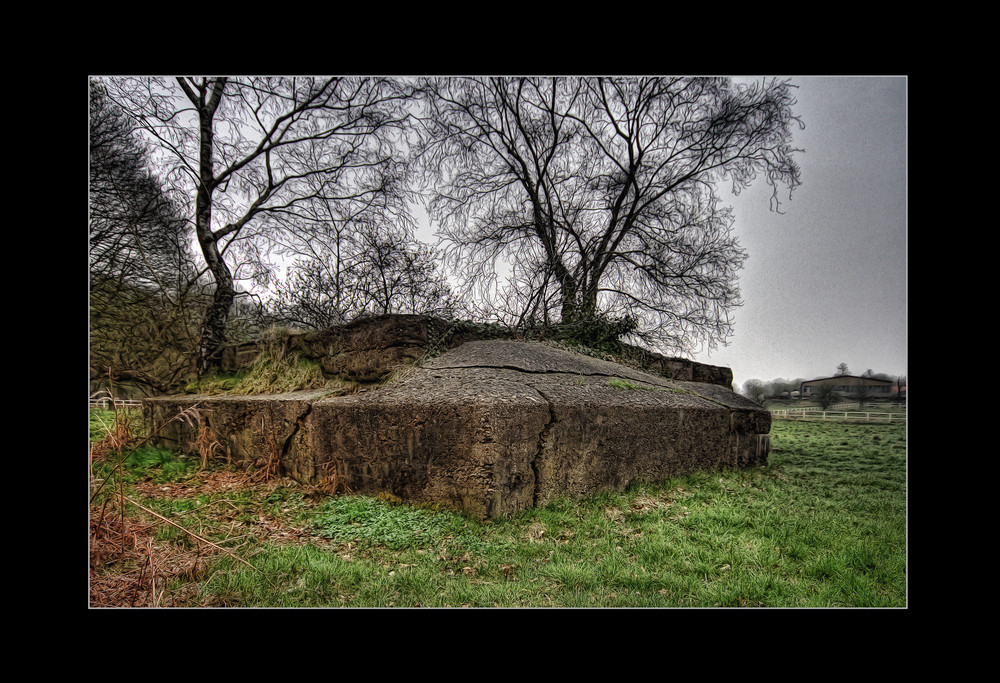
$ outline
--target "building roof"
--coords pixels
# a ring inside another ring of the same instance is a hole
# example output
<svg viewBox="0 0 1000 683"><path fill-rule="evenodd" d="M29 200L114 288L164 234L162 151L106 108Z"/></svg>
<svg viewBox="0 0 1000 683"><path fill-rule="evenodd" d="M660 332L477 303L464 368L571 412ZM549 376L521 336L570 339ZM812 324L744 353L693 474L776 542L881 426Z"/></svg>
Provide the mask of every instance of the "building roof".
<svg viewBox="0 0 1000 683"><path fill-rule="evenodd" d="M836 375L828 377L814 379L801 382L800 387L809 384L824 382L832 380L841 380L847 378L855 379L870 383L895 384L895 382L891 380L886 380L870 377L864 377L844 374L846 375Z"/></svg>

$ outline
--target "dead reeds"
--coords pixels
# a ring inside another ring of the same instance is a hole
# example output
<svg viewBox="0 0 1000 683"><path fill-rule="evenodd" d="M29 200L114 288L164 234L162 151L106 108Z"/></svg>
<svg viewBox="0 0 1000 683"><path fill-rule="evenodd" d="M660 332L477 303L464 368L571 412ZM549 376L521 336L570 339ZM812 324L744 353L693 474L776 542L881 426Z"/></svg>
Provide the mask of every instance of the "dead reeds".
<svg viewBox="0 0 1000 683"><path fill-rule="evenodd" d="M196 405L183 410L159 426L153 434L141 436L132 415L126 410L120 410L112 400L113 418L109 421L98 418L106 434L92 444L89 452L90 462L113 460L104 478L96 478L91 470L90 571L90 606L95 607L163 607L164 588L169 576L195 576L204 565L202 546L208 546L229 555L239 562L253 568L249 562L136 501L125 493L122 469L130 456L170 422L183 421L198 429L197 443L203 469L210 457L222 447L212 432L207 420ZM158 547L154 545L154 534L161 524L170 525L196 541L196 551L192 559L191 552L169 544ZM128 512L130 505L154 521L145 521Z"/></svg>

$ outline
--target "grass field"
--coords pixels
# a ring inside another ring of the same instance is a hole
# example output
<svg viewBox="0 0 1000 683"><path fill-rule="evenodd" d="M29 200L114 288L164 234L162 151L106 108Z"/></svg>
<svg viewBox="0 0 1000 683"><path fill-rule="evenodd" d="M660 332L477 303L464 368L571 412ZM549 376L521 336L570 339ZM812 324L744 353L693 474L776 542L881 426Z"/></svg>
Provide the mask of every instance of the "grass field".
<svg viewBox="0 0 1000 683"><path fill-rule="evenodd" d="M481 523L453 513L426 510L372 497L330 496L318 489L210 462L204 469L198 459L155 448L93 448L94 493L91 505L90 606L275 607L903 607L907 606L906 427L899 425L775 421L772 431L772 452L767 468L700 473L574 501L559 500L509 519ZM106 410L92 413L91 442L100 443L109 421Z"/></svg>

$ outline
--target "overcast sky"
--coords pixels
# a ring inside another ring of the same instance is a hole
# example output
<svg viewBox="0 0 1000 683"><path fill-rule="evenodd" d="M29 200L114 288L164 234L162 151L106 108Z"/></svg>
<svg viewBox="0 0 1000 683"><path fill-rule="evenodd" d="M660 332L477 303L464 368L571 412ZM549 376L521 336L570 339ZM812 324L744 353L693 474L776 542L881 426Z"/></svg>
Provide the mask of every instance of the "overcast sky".
<svg viewBox="0 0 1000 683"><path fill-rule="evenodd" d="M734 199L737 234L750 255L740 280L745 305L735 313L735 334L726 348L694 354L696 360L732 368L738 389L747 379L810 378L832 375L839 363L845 362L854 375L867 370L901 376L907 373L906 81L905 77L795 77L797 106L793 109L802 119L806 129L796 132L796 147L805 150L797 155L802 169L802 184L783 205L781 216L768 210L769 188L762 184Z"/></svg>

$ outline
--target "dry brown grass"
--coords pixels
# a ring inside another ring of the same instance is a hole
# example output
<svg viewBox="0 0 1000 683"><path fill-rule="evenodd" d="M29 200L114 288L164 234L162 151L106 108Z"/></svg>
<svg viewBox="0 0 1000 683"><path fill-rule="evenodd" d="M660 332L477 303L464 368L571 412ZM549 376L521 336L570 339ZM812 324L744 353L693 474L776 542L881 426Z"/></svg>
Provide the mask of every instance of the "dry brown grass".
<svg viewBox="0 0 1000 683"><path fill-rule="evenodd" d="M255 472L261 481L270 481L281 475L282 468L283 446L277 436L277 427L271 414L261 414L261 429L259 433L264 440L262 456L258 460L257 467Z"/></svg>
<svg viewBox="0 0 1000 683"><path fill-rule="evenodd" d="M142 440L136 433L134 424L128 412L124 410L115 410L111 421L106 423L102 421L102 425L105 430L105 436L99 441L91 445L91 457L95 460L105 459L110 453L121 454L126 450L134 448Z"/></svg>
<svg viewBox="0 0 1000 683"><path fill-rule="evenodd" d="M220 454L224 455L228 463L230 457L228 452L221 443L208 422L201 413L195 412L193 417L197 422L196 444L201 462L201 468L204 469L213 455Z"/></svg>
<svg viewBox="0 0 1000 683"><path fill-rule="evenodd" d="M203 575L213 552L200 543L191 548L174 543L157 543L154 539L159 525L142 521L133 516L123 516L116 514L107 514L91 519L89 600L92 608L166 607L187 604L197 591L197 582ZM181 590L168 591L166 587L174 579L181 579Z"/></svg>
<svg viewBox="0 0 1000 683"><path fill-rule="evenodd" d="M319 488L324 491L332 495L339 493L352 493L352 491L340 477L338 471L339 469L337 460L332 459L325 462L321 465L320 481Z"/></svg>

